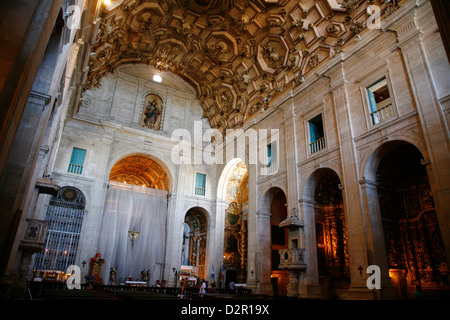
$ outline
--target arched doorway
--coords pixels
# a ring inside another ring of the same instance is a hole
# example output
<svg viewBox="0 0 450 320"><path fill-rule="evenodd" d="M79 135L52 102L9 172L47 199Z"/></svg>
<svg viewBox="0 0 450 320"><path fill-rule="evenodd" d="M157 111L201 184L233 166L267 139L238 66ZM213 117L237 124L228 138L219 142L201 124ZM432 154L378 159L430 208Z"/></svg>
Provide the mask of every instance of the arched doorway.
<svg viewBox="0 0 450 320"><path fill-rule="evenodd" d="M204 209L197 207L193 207L187 211L184 221L183 238L181 257L180 279L184 279L186 278L193 284L197 283L198 279L207 279L207 249L208 225L207 214Z"/></svg>
<svg viewBox="0 0 450 320"><path fill-rule="evenodd" d="M440 231L427 171L423 161L423 155L416 147L409 143L401 141L393 141L382 145L373 155L371 166L372 171L365 173L375 179L376 193L371 194L379 204L379 213L381 217L387 263L390 277L398 298L403 299L411 297L417 285L421 285L428 296L439 295L446 289L448 295L449 285L447 260Z"/></svg>
<svg viewBox="0 0 450 320"><path fill-rule="evenodd" d="M152 285L163 280L163 271L166 242L166 226L168 207L168 193L170 189L170 176L158 159L144 154L131 154L117 161L111 168L97 247L97 252L101 254L104 262L99 281L106 284L115 283L126 283L130 281L142 281Z"/></svg>
<svg viewBox="0 0 450 320"><path fill-rule="evenodd" d="M340 179L336 173L332 170L327 168L317 170L313 175L314 179L314 192L313 196L316 231L317 257L319 282L323 296L328 297L334 296L337 289L348 289L350 283L349 266L349 260L347 244L347 235Z"/></svg>
<svg viewBox="0 0 450 320"><path fill-rule="evenodd" d="M289 281L289 275L288 271L279 269L280 259L279 250L288 248L288 234L287 228L282 228L278 225L287 218L287 200L284 191L277 187L271 187L264 195L261 203L260 216L264 219L261 223L260 236L260 250L261 254L260 263L260 281L265 283L264 277L269 277L273 295L278 296L287 296L287 288ZM270 237L264 241L264 237L265 229Z"/></svg>
<svg viewBox="0 0 450 320"><path fill-rule="evenodd" d="M225 286L227 288L230 282L243 283L247 283L247 264L248 212L248 170L243 160L236 159L229 163L231 166L225 180L224 199L227 204L225 209L224 226L224 248L223 263Z"/></svg>
<svg viewBox="0 0 450 320"><path fill-rule="evenodd" d="M274 195L271 203L270 210L271 214L270 218L271 232L271 261L272 267L271 280L273 287L273 292L275 296L287 296L287 287L289 280L289 275L287 270L280 270L279 266L280 262L279 250L288 248L287 242L288 232L287 228L280 228L279 224L287 218L287 200L283 191L280 188Z"/></svg>

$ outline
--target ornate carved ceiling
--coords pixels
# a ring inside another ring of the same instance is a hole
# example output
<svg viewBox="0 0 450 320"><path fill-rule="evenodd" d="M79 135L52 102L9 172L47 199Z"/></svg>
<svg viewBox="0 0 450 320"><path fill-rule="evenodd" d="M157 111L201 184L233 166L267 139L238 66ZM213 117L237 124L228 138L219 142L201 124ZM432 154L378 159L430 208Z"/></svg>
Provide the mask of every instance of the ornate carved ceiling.
<svg viewBox="0 0 450 320"><path fill-rule="evenodd" d="M170 182L166 172L157 162L147 157L139 155L134 155L125 158L116 163L111 170L109 180L152 188L156 189L170 191Z"/></svg>
<svg viewBox="0 0 450 320"><path fill-rule="evenodd" d="M284 91L301 84L304 78L319 66L345 48L346 44L365 29L370 16L367 12L367 7L372 4L379 6L382 17L391 13L397 6L398 0L252 0L126 0L114 2L105 8L89 63L90 68L85 86L85 90L98 86L102 77L120 65L130 63L142 63L151 65L161 71L173 72L191 84L196 90L204 111L204 117L208 118L212 127L221 129L238 128L262 108L267 109Z"/></svg>

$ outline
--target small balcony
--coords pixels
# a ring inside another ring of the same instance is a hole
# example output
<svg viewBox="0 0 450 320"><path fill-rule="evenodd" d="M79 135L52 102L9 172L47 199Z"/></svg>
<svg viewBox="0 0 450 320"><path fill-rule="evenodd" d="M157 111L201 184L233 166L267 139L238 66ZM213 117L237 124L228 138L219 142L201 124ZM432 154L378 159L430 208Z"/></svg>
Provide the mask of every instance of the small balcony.
<svg viewBox="0 0 450 320"><path fill-rule="evenodd" d="M388 119L394 116L394 112L392 104L391 103L384 106L377 109L377 110L370 113L370 117L373 125L375 125Z"/></svg>
<svg viewBox="0 0 450 320"><path fill-rule="evenodd" d="M68 171L69 173L82 174L83 167L82 165L78 165L70 163L69 166Z"/></svg>
<svg viewBox="0 0 450 320"><path fill-rule="evenodd" d="M325 139L326 138L322 137L317 140L311 143L310 142L309 148L310 146L310 154L312 154L325 148L326 144L325 143Z"/></svg>
<svg viewBox="0 0 450 320"><path fill-rule="evenodd" d="M205 196L205 188L197 187L195 187L195 195Z"/></svg>

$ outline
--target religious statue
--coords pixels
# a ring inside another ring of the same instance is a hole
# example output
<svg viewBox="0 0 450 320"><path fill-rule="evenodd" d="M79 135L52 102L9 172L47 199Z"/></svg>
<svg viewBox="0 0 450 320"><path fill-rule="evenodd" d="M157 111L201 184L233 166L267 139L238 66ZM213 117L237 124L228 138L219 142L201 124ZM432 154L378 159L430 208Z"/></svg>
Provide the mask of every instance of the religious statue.
<svg viewBox="0 0 450 320"><path fill-rule="evenodd" d="M150 272L147 268L146 270L142 270L141 273L141 277L142 281L147 282L147 284L150 278Z"/></svg>
<svg viewBox="0 0 450 320"><path fill-rule="evenodd" d="M110 269L110 277L111 285L116 285L117 272L115 268L113 267L111 268Z"/></svg>
<svg viewBox="0 0 450 320"><path fill-rule="evenodd" d="M143 107L143 111L141 123L142 126L157 130L160 130L161 126L162 117L163 109L163 104L162 99L158 96L154 94L149 94L144 97Z"/></svg>
<svg viewBox="0 0 450 320"><path fill-rule="evenodd" d="M104 259L101 258L101 254L97 252L94 258L91 258L90 272L89 274L94 277L94 284L100 284L102 283L102 279L100 278L102 266L104 262Z"/></svg>
<svg viewBox="0 0 450 320"><path fill-rule="evenodd" d="M160 113L160 112L157 108L156 102L155 101L151 101L146 109L145 113L146 117L144 120L145 123L150 126L153 126L156 122Z"/></svg>

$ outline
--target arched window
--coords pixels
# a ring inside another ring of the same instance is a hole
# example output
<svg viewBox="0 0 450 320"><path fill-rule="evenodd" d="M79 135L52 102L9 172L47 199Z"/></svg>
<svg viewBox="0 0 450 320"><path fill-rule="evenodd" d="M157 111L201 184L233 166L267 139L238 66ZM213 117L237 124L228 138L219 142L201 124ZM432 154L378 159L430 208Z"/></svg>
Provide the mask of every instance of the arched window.
<svg viewBox="0 0 450 320"><path fill-rule="evenodd" d="M74 187L66 186L60 189L56 197L51 198L45 219L49 224L48 232L44 251L38 253L35 265L35 273L43 273L44 278L52 277L56 280L64 280L60 278L65 274L68 266L74 263L78 245L85 208L85 196L80 190Z"/></svg>

